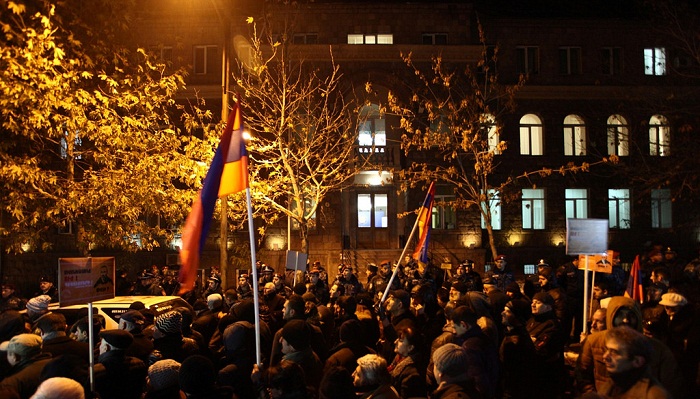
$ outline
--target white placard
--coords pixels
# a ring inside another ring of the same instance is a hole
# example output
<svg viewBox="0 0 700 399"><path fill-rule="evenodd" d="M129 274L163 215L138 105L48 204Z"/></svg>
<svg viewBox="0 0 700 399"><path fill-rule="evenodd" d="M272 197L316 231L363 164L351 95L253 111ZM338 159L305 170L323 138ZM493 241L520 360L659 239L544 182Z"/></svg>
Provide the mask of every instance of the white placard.
<svg viewBox="0 0 700 399"><path fill-rule="evenodd" d="M567 219L566 250L567 255L585 255L606 254L608 247L608 219Z"/></svg>

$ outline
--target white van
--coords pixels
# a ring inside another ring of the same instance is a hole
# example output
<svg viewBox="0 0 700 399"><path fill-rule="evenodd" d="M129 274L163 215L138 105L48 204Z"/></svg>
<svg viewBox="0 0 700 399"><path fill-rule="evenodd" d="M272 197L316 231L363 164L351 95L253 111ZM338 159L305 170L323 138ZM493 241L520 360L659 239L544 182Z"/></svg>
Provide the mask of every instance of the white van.
<svg viewBox="0 0 700 399"><path fill-rule="evenodd" d="M137 301L142 302L146 308L151 310L156 317L161 314L170 310L180 307L185 307L192 310L192 306L179 296L118 296L111 299L102 300L93 302L93 314L98 314L104 317L106 322L105 329L114 329L118 328L119 319L122 314L128 311L131 304ZM49 304L49 311L63 314L66 318L67 322L69 326L83 317L88 316L88 304L75 305L63 307L60 307L58 303Z"/></svg>

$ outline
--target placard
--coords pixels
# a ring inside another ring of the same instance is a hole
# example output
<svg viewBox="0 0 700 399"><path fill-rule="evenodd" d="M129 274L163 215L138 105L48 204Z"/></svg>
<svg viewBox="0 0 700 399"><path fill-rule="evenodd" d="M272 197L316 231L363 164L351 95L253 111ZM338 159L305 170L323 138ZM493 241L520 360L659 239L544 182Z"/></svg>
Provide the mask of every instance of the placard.
<svg viewBox="0 0 700 399"><path fill-rule="evenodd" d="M567 219L566 250L567 255L583 255L605 254L608 249L608 219Z"/></svg>
<svg viewBox="0 0 700 399"><path fill-rule="evenodd" d="M295 270L306 271L306 265L308 257L306 253L288 250L286 254L286 269L291 270Z"/></svg>
<svg viewBox="0 0 700 399"><path fill-rule="evenodd" d="M589 271L593 271L611 274L612 270L613 250L609 250L603 255L599 254L591 255L579 255L578 269L585 270L586 266L586 257L588 257L588 265L587 267Z"/></svg>
<svg viewBox="0 0 700 399"><path fill-rule="evenodd" d="M115 294L115 287L114 283L115 275L115 261L114 257L89 257L85 258L59 258L59 301L61 307L79 304L85 304L95 301L114 298Z"/></svg>

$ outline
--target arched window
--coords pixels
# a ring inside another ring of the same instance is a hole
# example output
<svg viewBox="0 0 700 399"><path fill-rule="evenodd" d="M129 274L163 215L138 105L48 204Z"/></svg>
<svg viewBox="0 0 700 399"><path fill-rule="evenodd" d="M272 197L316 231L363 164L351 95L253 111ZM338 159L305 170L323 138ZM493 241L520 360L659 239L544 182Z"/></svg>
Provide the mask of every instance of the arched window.
<svg viewBox="0 0 700 399"><path fill-rule="evenodd" d="M360 153L384 153L386 144L386 135L385 120L381 115L378 104L371 104L363 107L360 112L359 116L360 120L358 128L358 141Z"/></svg>
<svg viewBox="0 0 700 399"><path fill-rule="evenodd" d="M615 114L610 116L607 121L607 140L608 154L611 155L625 156L629 155L629 128L628 123L625 118L620 115Z"/></svg>
<svg viewBox="0 0 700 399"><path fill-rule="evenodd" d="M520 151L521 155L543 155L543 129L541 119L533 114L525 114L520 121Z"/></svg>
<svg viewBox="0 0 700 399"><path fill-rule="evenodd" d="M566 156L586 156L586 128L583 119L577 115L572 115L565 116L563 129L564 137L564 152Z"/></svg>
<svg viewBox="0 0 700 399"><path fill-rule="evenodd" d="M661 115L655 115L650 118L649 125L649 133L650 155L655 156L670 156L670 127L667 119Z"/></svg>

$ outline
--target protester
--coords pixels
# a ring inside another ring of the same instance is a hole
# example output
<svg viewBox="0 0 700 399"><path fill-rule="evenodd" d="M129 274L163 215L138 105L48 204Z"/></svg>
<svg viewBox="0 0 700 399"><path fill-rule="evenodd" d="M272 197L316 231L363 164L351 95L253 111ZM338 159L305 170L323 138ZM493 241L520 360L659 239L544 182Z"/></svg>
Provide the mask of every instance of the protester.
<svg viewBox="0 0 700 399"><path fill-rule="evenodd" d="M133 341L133 336L129 332L124 330L115 329L101 331L100 355L94 369L95 390L99 393L101 399L130 399L140 399L145 390L147 371L147 367L140 359L126 355L126 351Z"/></svg>
<svg viewBox="0 0 700 399"><path fill-rule="evenodd" d="M3 342L0 346L0 352L5 352L7 360L11 367L8 374L0 383L0 393L13 394L22 399L27 399L31 397L41 383L40 375L43 368L51 359L51 355L47 353L42 353L42 339L38 335L25 333L14 336L8 341Z"/></svg>

